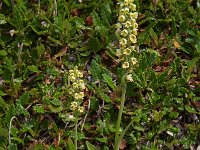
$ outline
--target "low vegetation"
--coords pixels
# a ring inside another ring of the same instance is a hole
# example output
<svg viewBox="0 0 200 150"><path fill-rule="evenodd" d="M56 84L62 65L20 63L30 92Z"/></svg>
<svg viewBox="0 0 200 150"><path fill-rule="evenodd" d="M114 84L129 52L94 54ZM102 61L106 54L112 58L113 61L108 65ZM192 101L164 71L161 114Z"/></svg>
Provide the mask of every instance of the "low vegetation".
<svg viewBox="0 0 200 150"><path fill-rule="evenodd" d="M198 149L200 138L200 28L200 4L199 0L106 0L41 0L16 0L1 0L0 5L0 150L32 149L41 150L47 149L56 150L64 149L69 150L81 149L96 150L108 150L112 149L131 150L143 150ZM133 13L129 19L136 21L131 25L125 24L120 25L124 20L122 13ZM128 43L121 39L129 35ZM128 12L121 10L128 7ZM121 32L122 28L128 31ZM122 51L125 47L127 51Z"/></svg>

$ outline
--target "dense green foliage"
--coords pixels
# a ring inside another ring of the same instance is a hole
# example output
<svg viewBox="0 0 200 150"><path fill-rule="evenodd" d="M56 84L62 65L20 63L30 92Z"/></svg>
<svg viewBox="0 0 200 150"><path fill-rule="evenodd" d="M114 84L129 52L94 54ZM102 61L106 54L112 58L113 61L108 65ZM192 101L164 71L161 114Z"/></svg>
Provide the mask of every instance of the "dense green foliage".
<svg viewBox="0 0 200 150"><path fill-rule="evenodd" d="M85 110L79 119L78 128L78 148L91 150L96 149L108 150L113 148L114 137L117 114L119 109L120 93L120 88L119 84L122 73L121 65L116 60L114 53L114 45L116 45L115 25L117 21L118 7L116 0L84 0L80 2L76 0L57 0L52 1L46 0L40 1L33 0L29 1L21 0L14 1L2 0L0 4L0 149L56 149L65 149L74 150L74 122L69 119L70 105L73 100L69 93L68 76L68 71L75 66L84 71L84 78L87 88L84 92L85 96L83 103ZM125 128L132 119L133 123L127 131L121 144L121 149L148 149L152 150L163 149L183 149L196 148L200 139L200 28L200 2L196 0L135 0L139 14L138 22L139 26L138 44L139 48L138 59L138 64L132 73L135 81L127 84L127 92L121 127Z"/></svg>

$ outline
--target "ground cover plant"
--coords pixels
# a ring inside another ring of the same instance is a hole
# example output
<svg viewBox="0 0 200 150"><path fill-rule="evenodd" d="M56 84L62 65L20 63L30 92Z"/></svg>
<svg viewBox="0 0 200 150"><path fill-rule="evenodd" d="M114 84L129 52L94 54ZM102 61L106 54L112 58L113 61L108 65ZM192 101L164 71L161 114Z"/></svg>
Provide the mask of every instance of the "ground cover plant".
<svg viewBox="0 0 200 150"><path fill-rule="evenodd" d="M48 149L57 150L64 149L69 150L82 149L95 150L93 149L106 150L112 149L133 150L188 149L195 150L200 144L200 33L200 0L73 0L42 0L26 0L1 0L0 5L0 149L31 149Z"/></svg>

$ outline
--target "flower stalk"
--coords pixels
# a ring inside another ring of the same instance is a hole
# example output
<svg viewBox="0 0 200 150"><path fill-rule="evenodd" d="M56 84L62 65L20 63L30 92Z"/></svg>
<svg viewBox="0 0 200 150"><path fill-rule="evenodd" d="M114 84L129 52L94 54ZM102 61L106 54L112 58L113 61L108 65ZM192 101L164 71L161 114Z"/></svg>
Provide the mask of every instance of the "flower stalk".
<svg viewBox="0 0 200 150"><path fill-rule="evenodd" d="M84 107L81 106L82 101L84 97L84 93L83 91L85 88L85 84L83 80L82 81L83 75L83 73L77 69L79 68L77 67L76 66L73 70L69 70L69 80L68 82L71 87L68 92L69 92L69 94L73 96L74 101L72 102L71 103L70 109L72 110L72 114L74 118L75 127L74 132L75 133L74 140L75 150L77 150L78 146L77 142L78 140L77 133L78 135L78 123L79 117L84 111Z"/></svg>
<svg viewBox="0 0 200 150"><path fill-rule="evenodd" d="M123 109L124 109L124 105L126 97L126 91L127 83L126 83L124 78L122 78L121 85L122 91L121 96L121 100L120 109L118 113L118 115L116 127L115 139L114 146L114 150L118 150L119 148L120 141L119 137L120 133L119 135L120 130L120 126L122 117Z"/></svg>
<svg viewBox="0 0 200 150"><path fill-rule="evenodd" d="M116 25L116 33L119 40L119 45L117 49L116 50L116 55L119 59L119 62L121 62L121 66L123 70L124 74L121 79L121 85L120 83L121 89L121 99L120 108L118 113L118 117L117 119L115 137L114 146L114 150L119 150L119 146L122 139L126 131L127 131L131 124L129 124L121 133L120 131L120 127L124 108L124 104L126 99L126 94L127 82L133 82L133 80L131 72L134 68L137 63L137 59L135 57L137 54L136 48L137 38L138 25L136 21L136 20L138 16L138 12L136 12L136 6L133 2L135 1L133 0L123 0L123 1L119 3L120 7L119 13L118 22Z"/></svg>

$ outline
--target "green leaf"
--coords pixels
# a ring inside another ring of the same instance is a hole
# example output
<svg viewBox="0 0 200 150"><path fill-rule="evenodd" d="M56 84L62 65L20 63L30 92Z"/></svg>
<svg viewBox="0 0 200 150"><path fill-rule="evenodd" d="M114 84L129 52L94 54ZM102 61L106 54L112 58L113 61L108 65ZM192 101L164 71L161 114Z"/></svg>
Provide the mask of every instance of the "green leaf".
<svg viewBox="0 0 200 150"><path fill-rule="evenodd" d="M17 114L21 115L22 114L25 116L29 116L30 115L28 111L18 102L16 104L16 110Z"/></svg>
<svg viewBox="0 0 200 150"><path fill-rule="evenodd" d="M19 101L22 106L27 105L25 104L29 104L29 96L30 96L29 92L27 92L23 93L19 98Z"/></svg>
<svg viewBox="0 0 200 150"><path fill-rule="evenodd" d="M103 36L107 35L108 33L108 28L107 28L102 24L102 20L101 20L98 15L95 11L92 13L93 21L93 22L95 26L95 30L101 34Z"/></svg>
<svg viewBox="0 0 200 150"><path fill-rule="evenodd" d="M150 36L154 39L157 44L158 41L158 37L154 30L152 29L154 28L150 28L149 31Z"/></svg>
<svg viewBox="0 0 200 150"><path fill-rule="evenodd" d="M86 145L88 150L96 150L95 146L90 143L87 141L86 140Z"/></svg>
<svg viewBox="0 0 200 150"><path fill-rule="evenodd" d="M134 129L138 130L136 131L140 131L144 132L144 128L138 126L134 126Z"/></svg>
<svg viewBox="0 0 200 150"><path fill-rule="evenodd" d="M17 144L14 144L12 143L8 145L8 150L17 150Z"/></svg>
<svg viewBox="0 0 200 150"><path fill-rule="evenodd" d="M40 45L36 47L38 56L40 56L44 54L45 53L45 49L44 44L40 44Z"/></svg>
<svg viewBox="0 0 200 150"><path fill-rule="evenodd" d="M107 142L107 138L96 138L96 140L102 143L106 143Z"/></svg>
<svg viewBox="0 0 200 150"><path fill-rule="evenodd" d="M101 48L101 46L98 39L95 37L90 37L88 41L88 48L93 52L98 52Z"/></svg>
<svg viewBox="0 0 200 150"><path fill-rule="evenodd" d="M7 112L6 111L5 121L8 125L9 124L12 117L16 115L15 107L13 103L11 106L10 104L10 106Z"/></svg>
<svg viewBox="0 0 200 150"><path fill-rule="evenodd" d="M162 117L162 113L155 110L154 112L153 110L153 117L156 122L160 121Z"/></svg>
<svg viewBox="0 0 200 150"><path fill-rule="evenodd" d="M18 141L16 142L20 143L24 144L24 140L18 137L14 137L10 138L14 141Z"/></svg>
<svg viewBox="0 0 200 150"><path fill-rule="evenodd" d="M7 104L1 96L0 97L0 107L4 108L7 107Z"/></svg>
<svg viewBox="0 0 200 150"><path fill-rule="evenodd" d="M27 66L28 69L33 72L39 72L38 67L33 65L29 66Z"/></svg>
<svg viewBox="0 0 200 150"><path fill-rule="evenodd" d="M196 113L196 110L195 112L194 108L191 107L186 105L185 108L189 113Z"/></svg>
<svg viewBox="0 0 200 150"><path fill-rule="evenodd" d="M75 150L75 146L71 138L68 138L68 143L67 141L68 149L71 150Z"/></svg>
<svg viewBox="0 0 200 150"><path fill-rule="evenodd" d="M92 75L92 76L95 81L100 79L101 77L101 69L99 64L94 60L92 60L91 65L91 67L90 71Z"/></svg>
<svg viewBox="0 0 200 150"><path fill-rule="evenodd" d="M7 139L8 137L8 130L4 128L0 128L0 136L1 136Z"/></svg>
<svg viewBox="0 0 200 150"><path fill-rule="evenodd" d="M6 94L4 92L0 90L0 96L5 96Z"/></svg>
<svg viewBox="0 0 200 150"><path fill-rule="evenodd" d="M112 77L107 75L108 74L104 74L102 75L104 80L112 89L112 90L116 89L116 86L112 80Z"/></svg>
<svg viewBox="0 0 200 150"><path fill-rule="evenodd" d="M101 92L99 94L100 96L105 102L110 103L111 101L110 97L106 94Z"/></svg>
<svg viewBox="0 0 200 150"><path fill-rule="evenodd" d="M0 25L8 23L4 20L0 20Z"/></svg>
<svg viewBox="0 0 200 150"><path fill-rule="evenodd" d="M56 106L61 106L62 104L62 103L59 99L55 99L51 101L52 104Z"/></svg>
<svg viewBox="0 0 200 150"><path fill-rule="evenodd" d="M34 112L41 113L45 113L45 111L43 107L44 106L37 105L32 108L36 111Z"/></svg>
<svg viewBox="0 0 200 150"><path fill-rule="evenodd" d="M0 50L0 57L3 57L7 55L7 52L3 50Z"/></svg>

